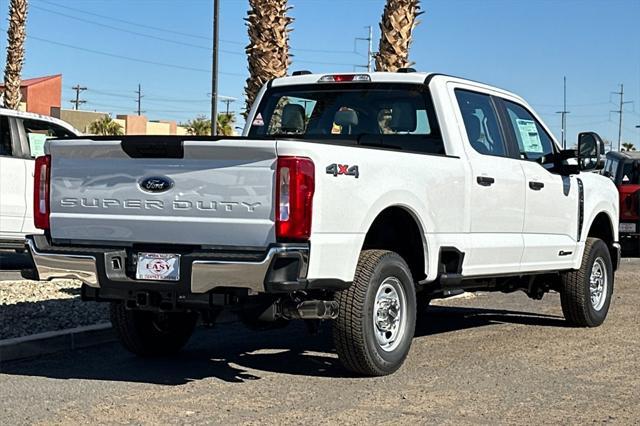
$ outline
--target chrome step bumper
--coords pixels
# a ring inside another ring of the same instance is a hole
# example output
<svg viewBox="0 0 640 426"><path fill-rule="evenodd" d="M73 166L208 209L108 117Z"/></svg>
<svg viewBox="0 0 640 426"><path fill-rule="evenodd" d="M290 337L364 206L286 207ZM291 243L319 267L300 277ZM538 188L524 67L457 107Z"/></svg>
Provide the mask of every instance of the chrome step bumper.
<svg viewBox="0 0 640 426"><path fill-rule="evenodd" d="M109 263L113 256L126 256L124 249L111 249L73 248L74 253L56 251L53 247L39 247L33 235L26 240L39 279L48 280L59 278L78 279L90 287L98 289L110 286L130 286L137 289L143 286L155 288L168 287L180 289L193 293L206 293L213 289L221 287L246 289L253 293L264 293L267 289L268 282L273 281L282 289L289 287L293 290L297 290L306 285L309 257L309 246L304 244L289 244L273 246L268 249L264 258L254 261L235 261L215 259L215 253L211 253L211 260L199 254L196 259L185 260L181 265L181 274L184 278L179 282L142 281L129 278L122 271L117 274L109 272ZM34 236L42 242L43 236ZM72 249L65 246L66 251Z"/></svg>

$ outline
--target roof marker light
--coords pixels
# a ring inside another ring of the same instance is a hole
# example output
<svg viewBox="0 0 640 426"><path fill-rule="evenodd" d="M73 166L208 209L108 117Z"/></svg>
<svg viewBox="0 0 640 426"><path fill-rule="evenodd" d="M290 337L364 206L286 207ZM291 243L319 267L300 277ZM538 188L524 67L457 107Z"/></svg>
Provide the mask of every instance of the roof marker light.
<svg viewBox="0 0 640 426"><path fill-rule="evenodd" d="M337 74L333 75L324 75L317 81L321 83L324 82L326 83L331 82L341 83L339 82L371 82L371 77L367 74Z"/></svg>

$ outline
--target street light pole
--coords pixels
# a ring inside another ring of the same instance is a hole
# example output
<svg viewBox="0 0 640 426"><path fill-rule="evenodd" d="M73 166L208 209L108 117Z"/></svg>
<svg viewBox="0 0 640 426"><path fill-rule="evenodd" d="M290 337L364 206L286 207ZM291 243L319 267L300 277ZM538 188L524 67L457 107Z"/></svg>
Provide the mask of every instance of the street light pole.
<svg viewBox="0 0 640 426"><path fill-rule="evenodd" d="M211 82L212 86L211 107L211 134L216 137L217 133L217 118L218 114L217 109L218 87L218 58L219 36L219 0L214 0L213 5L214 9L213 14L213 44L212 67L212 73Z"/></svg>

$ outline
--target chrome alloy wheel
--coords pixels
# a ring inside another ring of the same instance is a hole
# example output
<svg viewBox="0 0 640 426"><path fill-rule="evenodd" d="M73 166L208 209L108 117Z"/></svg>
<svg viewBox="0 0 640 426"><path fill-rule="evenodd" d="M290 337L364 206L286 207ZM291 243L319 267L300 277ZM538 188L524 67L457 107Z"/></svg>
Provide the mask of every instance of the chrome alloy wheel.
<svg viewBox="0 0 640 426"><path fill-rule="evenodd" d="M592 266L590 277L590 297L592 306L595 311L600 311L606 302L608 290L608 278L605 263L602 257L597 257Z"/></svg>
<svg viewBox="0 0 640 426"><path fill-rule="evenodd" d="M388 277L382 283L376 293L373 310L373 316L374 332L377 342L382 350L390 352L397 348L401 341L405 333L407 322L407 300L402 285L398 279L394 277Z"/></svg>

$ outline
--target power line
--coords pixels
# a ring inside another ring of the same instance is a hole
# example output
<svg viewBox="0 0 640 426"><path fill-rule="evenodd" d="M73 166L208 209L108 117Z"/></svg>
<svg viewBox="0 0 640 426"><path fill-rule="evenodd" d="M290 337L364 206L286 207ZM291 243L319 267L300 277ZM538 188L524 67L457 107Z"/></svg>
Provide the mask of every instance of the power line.
<svg viewBox="0 0 640 426"><path fill-rule="evenodd" d="M177 40L164 38L110 25L77 17L48 9L38 6L31 6L33 8L50 13L62 16L88 24L99 26L121 32L135 35L176 45L190 47L203 50L212 51L211 47L178 41ZM317 61L298 59L293 58L295 62L313 64L327 65L344 66L350 66L353 64L347 63L334 63L323 61ZM225 49L219 49L220 52L227 54L239 56L244 56L246 53Z"/></svg>
<svg viewBox="0 0 640 426"><path fill-rule="evenodd" d="M48 4L56 7L99 18L134 26L137 28L144 28L160 32L164 34L174 34L195 39L205 40L209 41L210 37L182 32L163 27L158 27L145 24L138 22L126 20L107 15L99 14L85 10L45 0L38 0L38 2ZM291 48L292 51L315 53L344 54L355 54L358 52L343 50L327 50L299 48ZM225 39L220 39L220 42L241 46L245 46L248 42ZM184 43L186 45L196 47L209 49L209 47L195 45ZM94 21L84 21L94 23L102 26L109 27L105 24L97 23ZM69 15L64 15L74 19L81 19L83 18L73 17ZM32 6L43 10L47 10L40 6ZM158 37L136 33L138 34L150 37L158 38ZM122 31L132 32L128 30L120 29ZM243 54L245 53L233 52L235 54ZM60 12L50 12L60 14ZM230 51L225 52L230 54ZM161 39L167 41L167 39Z"/></svg>
<svg viewBox="0 0 640 426"><path fill-rule="evenodd" d="M70 101L74 106L74 110L78 110L80 105L85 103L88 101L84 100L80 100L80 93L87 90L87 87L83 87L79 85L77 85L72 87L72 88L76 93L75 99Z"/></svg>
<svg viewBox="0 0 640 426"><path fill-rule="evenodd" d="M64 43L37 37L32 35L28 35L27 38L41 42L55 45L86 52L100 55L124 60L158 66L184 70L197 72L210 73L210 70L180 65L147 60L125 56L102 51L80 47ZM243 74L224 72L220 72L219 74L231 76L247 77ZM6 29L0 27L0 31L6 31Z"/></svg>

